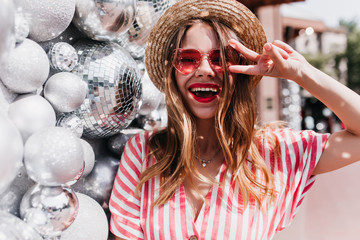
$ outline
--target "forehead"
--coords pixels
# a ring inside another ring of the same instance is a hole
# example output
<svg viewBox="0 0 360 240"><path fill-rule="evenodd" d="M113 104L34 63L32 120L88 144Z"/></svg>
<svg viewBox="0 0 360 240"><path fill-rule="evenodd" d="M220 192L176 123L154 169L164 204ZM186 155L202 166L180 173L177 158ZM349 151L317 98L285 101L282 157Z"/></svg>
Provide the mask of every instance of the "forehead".
<svg viewBox="0 0 360 240"><path fill-rule="evenodd" d="M196 23L187 30L181 42L181 46L179 47L186 48L194 48L196 49L209 48L211 49L219 47L219 43L215 33L212 27L209 25L205 23Z"/></svg>

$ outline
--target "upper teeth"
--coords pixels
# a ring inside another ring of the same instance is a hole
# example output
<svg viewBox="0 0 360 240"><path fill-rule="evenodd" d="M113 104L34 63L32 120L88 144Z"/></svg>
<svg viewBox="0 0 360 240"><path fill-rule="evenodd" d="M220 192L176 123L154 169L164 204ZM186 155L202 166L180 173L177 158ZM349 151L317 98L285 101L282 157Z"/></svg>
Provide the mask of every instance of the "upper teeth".
<svg viewBox="0 0 360 240"><path fill-rule="evenodd" d="M199 88L192 88L189 90L193 92L200 91L209 91L216 92L219 90L216 88L203 88L197 87Z"/></svg>

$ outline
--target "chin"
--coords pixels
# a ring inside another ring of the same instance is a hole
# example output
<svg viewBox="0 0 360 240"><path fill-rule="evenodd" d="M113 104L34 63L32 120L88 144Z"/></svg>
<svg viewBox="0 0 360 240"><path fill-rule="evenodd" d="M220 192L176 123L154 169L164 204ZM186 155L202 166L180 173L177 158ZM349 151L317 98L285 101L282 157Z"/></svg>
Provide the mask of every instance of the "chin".
<svg viewBox="0 0 360 240"><path fill-rule="evenodd" d="M207 112L207 113L196 112L194 113L193 111L193 115L194 115L196 119L203 120L213 120L215 117L215 112L211 113Z"/></svg>

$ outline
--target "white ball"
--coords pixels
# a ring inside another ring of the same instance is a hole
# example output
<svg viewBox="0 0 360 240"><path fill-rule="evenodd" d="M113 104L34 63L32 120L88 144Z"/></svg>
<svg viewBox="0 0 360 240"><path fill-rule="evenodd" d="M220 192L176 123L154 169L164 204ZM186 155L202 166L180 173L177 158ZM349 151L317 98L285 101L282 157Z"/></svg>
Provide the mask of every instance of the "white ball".
<svg viewBox="0 0 360 240"><path fill-rule="evenodd" d="M28 224L27 223L16 216L15 216L10 213L4 211L0 211L0 224L1 222L0 231L0 239L2 240L6 239L7 240L21 239L36 240L43 240L43 239L36 230L35 230Z"/></svg>
<svg viewBox="0 0 360 240"><path fill-rule="evenodd" d="M80 193L76 193L78 198L79 206L78 214L73 223L65 230L62 233L60 240L86 239L87 240L108 240L108 221L105 213L102 207L95 200L88 196L84 194Z"/></svg>
<svg viewBox="0 0 360 240"><path fill-rule="evenodd" d="M19 132L11 121L4 115L0 113L0 167L0 194L6 189L17 175L18 171L22 165L23 149L23 142L21 136Z"/></svg>
<svg viewBox="0 0 360 240"><path fill-rule="evenodd" d="M51 127L38 131L31 136L30 136L25 145L24 154L24 163L29 177L39 184L46 186L58 186L76 179L83 169L84 163L84 156L81 143L78 137L76 136L68 129L60 127Z"/></svg>
<svg viewBox="0 0 360 240"><path fill-rule="evenodd" d="M55 110L59 112L71 112L80 107L84 100L85 100L87 88L85 82L82 81L80 77L72 73L65 72L61 72L55 74L49 78L45 85L44 92L44 96L52 105Z"/></svg>
<svg viewBox="0 0 360 240"><path fill-rule="evenodd" d="M5 113L3 114L7 115L9 106L10 103L14 101L14 100L17 96L18 95L7 88L5 86L0 79L0 112Z"/></svg>
<svg viewBox="0 0 360 240"><path fill-rule="evenodd" d="M54 0L43 0L39 1L29 0L19 0L20 4L24 10L24 12L30 15L29 26L30 24L30 29L29 38L39 42L50 40L60 35L70 24L74 15L75 9L75 0L63 0L54 2Z"/></svg>
<svg viewBox="0 0 360 240"><path fill-rule="evenodd" d="M34 133L42 129L50 127L54 127L56 123L56 118L55 111L47 100L42 97L38 95L30 94L20 95L20 96L16 98L14 102L10 104L8 114L9 118L13 121L15 125L20 132L24 142L25 143L30 136Z"/></svg>
<svg viewBox="0 0 360 240"><path fill-rule="evenodd" d="M29 23L24 14L21 7L16 10L15 19L15 34L16 42L19 43L23 42L28 36L29 34Z"/></svg>
<svg viewBox="0 0 360 240"><path fill-rule="evenodd" d="M3 61L3 65L0 69L0 78L3 82L6 87L13 91L17 93L27 93L32 92L36 90L42 86L46 80L49 74L50 66L49 61L47 55L40 45L33 41L29 39L25 39L22 43L15 48L10 51L8 57Z"/></svg>
<svg viewBox="0 0 360 240"><path fill-rule="evenodd" d="M161 101L163 93L159 91L150 79L146 71L145 72L141 80L142 84L142 102L141 106L139 110L139 114L144 115L148 115L158 107Z"/></svg>
<svg viewBox="0 0 360 240"><path fill-rule="evenodd" d="M1 4L0 11L0 60L2 60L2 58L6 58L8 53L9 49L14 46L15 42L14 23L15 25L15 9L12 1L10 0L0 0L0 6Z"/></svg>
<svg viewBox="0 0 360 240"><path fill-rule="evenodd" d="M85 167L83 173L81 177L83 178L85 177L93 170L95 162L95 154L93 149L91 145L86 141L82 139L80 139L83 148L84 154Z"/></svg>

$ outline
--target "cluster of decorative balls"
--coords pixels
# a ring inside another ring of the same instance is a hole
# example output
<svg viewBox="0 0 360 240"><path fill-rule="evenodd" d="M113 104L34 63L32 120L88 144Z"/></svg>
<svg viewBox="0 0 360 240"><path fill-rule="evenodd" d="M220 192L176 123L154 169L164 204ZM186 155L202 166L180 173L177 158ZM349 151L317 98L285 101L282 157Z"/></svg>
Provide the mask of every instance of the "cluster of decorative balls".
<svg viewBox="0 0 360 240"><path fill-rule="evenodd" d="M176 0L116 0L112 1L76 0L62 0L55 3L51 0L34 1L30 0L0 0L0 167L0 238L11 239L35 239L52 238L73 239L77 236L88 239L105 240L108 236L108 221L104 212L119 160L100 151L94 151L94 145L99 146L99 140L87 141L82 138L84 131L91 136L104 137L113 136L110 142L115 150L121 151L128 137L134 133L114 135L125 129L138 114L142 115L150 128L154 127L154 118L156 127L167 112L154 111L161 105L163 96L152 84L143 66L142 58L146 39L152 25L164 10ZM118 24L120 14L124 17L124 23ZM122 120L112 121L117 118Z"/></svg>

